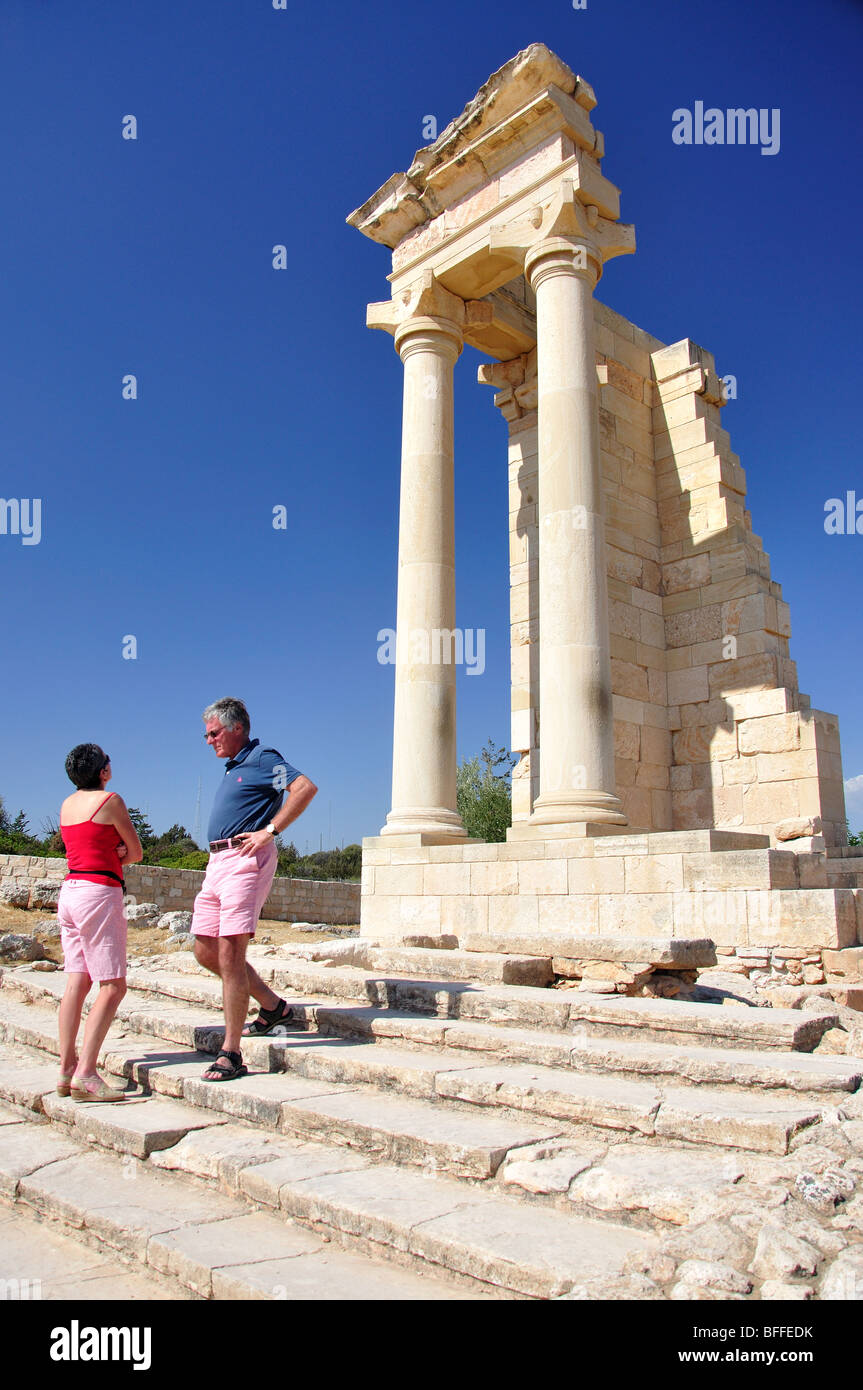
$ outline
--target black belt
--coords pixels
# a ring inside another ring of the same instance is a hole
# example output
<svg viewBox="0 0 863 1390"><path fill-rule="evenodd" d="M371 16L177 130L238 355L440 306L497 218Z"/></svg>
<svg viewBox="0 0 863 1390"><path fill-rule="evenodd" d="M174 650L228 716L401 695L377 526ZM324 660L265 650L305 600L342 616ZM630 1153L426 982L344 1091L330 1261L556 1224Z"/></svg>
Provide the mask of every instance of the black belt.
<svg viewBox="0 0 863 1390"><path fill-rule="evenodd" d="M68 871L67 878L74 878L82 876L91 876L96 875L109 878L113 880L122 887L125 893L125 884L123 878L110 871L102 869L86 870L76 869Z"/></svg>

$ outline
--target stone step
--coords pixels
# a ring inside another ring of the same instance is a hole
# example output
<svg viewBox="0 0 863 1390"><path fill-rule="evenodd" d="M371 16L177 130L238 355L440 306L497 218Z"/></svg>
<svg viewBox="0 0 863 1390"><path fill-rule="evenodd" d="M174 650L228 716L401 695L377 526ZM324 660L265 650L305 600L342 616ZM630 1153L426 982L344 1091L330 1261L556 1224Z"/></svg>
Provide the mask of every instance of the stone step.
<svg viewBox="0 0 863 1390"><path fill-rule="evenodd" d="M694 1115L706 1137L709 1114L717 1116L708 1141L717 1145L784 1154L794 1133L820 1119L822 1101L806 1102L777 1095L744 1097L701 1084L691 1093L681 1086L666 1087L607 1074L505 1062L489 1066L477 1061L469 1064L448 1050L425 1059L421 1054L380 1044L337 1042L329 1046L319 1034L307 1042L301 1037L272 1045L284 1068L308 1078L386 1088L428 1099L452 1099L482 1106L495 1106L574 1124L666 1135L688 1141L694 1137ZM676 1072L668 1065L665 1078L679 1080Z"/></svg>
<svg viewBox="0 0 863 1390"><path fill-rule="evenodd" d="M313 1000L293 1001L308 1025L326 1033L396 1039L413 1043L492 1052L506 1059L592 1071L606 1071L634 1075L673 1075L684 1081L813 1093L855 1091L863 1080L863 1060L814 1056L790 1048L793 1041L814 1045L815 1030L807 1027L811 1017L789 1010L767 1012L767 1022L791 1023L784 1033L785 1051L769 1029L769 1044L762 1052L736 1045L729 1057L726 1037L722 1048L711 1046L708 1038L701 1046L679 1045L676 1029L673 1042L652 1042L641 1026L635 1041L613 1029L611 1036L591 1036L574 1041L570 1031L544 1031L450 1019L432 1019L367 1005L326 1005ZM167 997L204 1004L220 1010L221 985L210 977L134 971L137 989L158 989ZM695 1006L699 1021L707 1008L706 1022L727 1024L727 1009L716 1018L716 1006ZM754 1038L764 1048L764 1011L759 1011ZM683 1006L671 1003L675 1021ZM647 1001L649 1014L658 1012L650 1007L665 1001Z"/></svg>
<svg viewBox="0 0 863 1390"><path fill-rule="evenodd" d="M402 1012L544 1030L626 1036L636 1029L640 1038L696 1046L717 1046L745 1050L812 1051L826 1030L836 1025L838 1016L826 1012L813 1015L794 1010L682 1003L677 1001L588 994L571 990L475 984L382 976L350 966L326 967L299 960L274 962L270 956L255 956L252 963L276 990L311 1002L322 996ZM199 983L203 978L191 958L181 963L178 955L172 958L172 982L163 971L130 970L129 983L138 989L183 992L182 978L188 974ZM47 977L25 970L10 972L9 982L21 980L20 989Z"/></svg>
<svg viewBox="0 0 863 1390"><path fill-rule="evenodd" d="M160 1012L131 1009L128 1022L144 1035L105 1047L106 1064L152 1088L206 1106L226 1111L280 1131L312 1135L397 1161L479 1180L491 1179L512 1151L560 1136L574 1126L627 1131L784 1155L794 1134L821 1119L821 1101L724 1092L703 1084L695 1090L576 1070L502 1062L491 1066L465 1062L454 1049L431 1053L303 1034L279 1040L257 1040L246 1049L248 1061L267 1067L266 1073L225 1086L201 1081L199 1059L159 1061L159 1038L216 1052L222 1039L219 1025L196 1025L196 1015ZM56 1015L48 1008L0 999L0 1029L7 1039L57 1052ZM502 1109L506 1114L492 1117L474 1113L474 1107ZM510 1117L517 1111L537 1120L531 1125ZM471 1110L453 1109L447 1102L461 1102Z"/></svg>
<svg viewBox="0 0 863 1390"><path fill-rule="evenodd" d="M426 1169L479 1180L491 1178L510 1151L559 1136L562 1127L552 1118L530 1123L452 1106L426 1103L418 1099L387 1094L361 1087L372 1060L351 1085L282 1073L251 1075L229 1085L203 1081L200 1076L206 1065L198 1055L185 1062L171 1061L166 1064L168 1085L162 1085L162 1067L151 1059L160 1052L157 1038L142 1036L121 1047L108 1041L104 1050L105 1064L121 1074L127 1070L154 1090L164 1091L216 1111L252 1099L244 1117L284 1133L297 1133L347 1145L385 1160L414 1164ZM5 1000L0 1001L0 1026L6 1038L57 1053L56 1017L39 1009L42 1019L30 1018L16 1026L16 1012ZM0 1097L19 1104L33 1104L21 1099L17 1070L9 1068L18 1090L6 1090L10 1083L0 1076ZM41 1095L54 1089L55 1077L46 1071L39 1083ZM147 1069L135 1071L134 1060L143 1042ZM160 1148L176 1141L168 1130L157 1142ZM24 1014L36 1015L36 1006L23 1007Z"/></svg>
<svg viewBox="0 0 863 1390"><path fill-rule="evenodd" d="M716 953L713 941L706 938L653 938L572 936L555 934L539 935L520 935L512 937L468 934L459 941L464 952L513 953L520 956L559 957L574 961L598 961L618 963L644 962L657 967L679 970L689 970L716 965Z"/></svg>
<svg viewBox="0 0 863 1390"><path fill-rule="evenodd" d="M197 1298L189 1290L158 1274L126 1263L114 1252L94 1248L40 1220L22 1205L16 1208L3 1202L0 1206L0 1287L4 1300L74 1301L192 1301ZM6 1117L0 1115L0 1126L6 1122Z"/></svg>
<svg viewBox="0 0 863 1390"><path fill-rule="evenodd" d="M349 1005L317 1006L313 1014L320 1033L390 1040L490 1054L502 1060L635 1077L671 1077L679 1081L737 1089L748 1088L839 1100L842 1094L856 1091L863 1080L863 1060L804 1053L683 1046L625 1037L589 1037L576 1040L570 1032L550 1032L452 1020L422 1019L396 1011Z"/></svg>
<svg viewBox="0 0 863 1390"><path fill-rule="evenodd" d="M370 971L409 976L427 980L489 983L541 987L551 984L553 977L551 956L490 951L393 947L382 946L363 950Z"/></svg>
<svg viewBox="0 0 863 1390"><path fill-rule="evenodd" d="M21 1212L31 1211L124 1257L151 1273L149 1282L139 1275L138 1297L162 1296L152 1277L167 1277L181 1295L220 1299L411 1300L477 1299L495 1295L475 1284L469 1289L440 1269L411 1270L365 1254L348 1252L292 1220L287 1211L260 1211L245 1194L211 1191L181 1172L163 1172L133 1158L142 1129L141 1113L153 1106L167 1107L171 1102L149 1101L77 1108L67 1137L53 1127L6 1112L0 1118L0 1193ZM120 1154L92 1151L96 1111L112 1112L109 1146ZM76 1252L67 1238L63 1270L74 1270ZM260 1159L253 1151L247 1163L236 1156L237 1177ZM125 1280L117 1271L112 1293L102 1288L101 1297L116 1297ZM87 1250L90 1265L99 1257Z"/></svg>
<svg viewBox="0 0 863 1390"><path fill-rule="evenodd" d="M450 1048L471 1048L518 1061L635 1076L673 1076L685 1083L784 1090L814 1096L833 1090L855 1091L863 1076L863 1064L846 1058L813 1058L806 1053L835 1021L833 1015L806 1015L794 1009L721 1008L717 1005L683 1005L661 999L592 998L581 994L567 1009L566 1022L552 1030L520 1029L503 1023L427 1017L350 1002L333 1006L310 999L294 1001L307 1026L338 1036L386 1038ZM211 976L138 969L131 976L136 986L121 1005L121 1014L137 1028L210 1050L222 1024L216 1016L207 1027L198 1013L175 1011L164 1015L164 999L196 1003L220 1013L221 987ZM29 998L56 1002L64 988L62 975L18 970L6 974L6 985ZM266 1070L282 1064L257 1047L252 1060Z"/></svg>
<svg viewBox="0 0 863 1390"><path fill-rule="evenodd" d="M610 1029L610 1036L575 1037L569 1032L511 1028L501 1025L421 1017L360 1005L327 1005L308 1000L297 1006L309 1025L327 1036L368 1038L459 1052L490 1054L494 1059L632 1078L652 1077L737 1091L748 1088L794 1100L804 1097L824 1103L857 1090L863 1080L863 1060L770 1049L762 1051L654 1042L633 1027L634 1037ZM191 1046L215 1051L221 1040L220 985L209 977L165 974L144 979L151 988L156 980L165 991L164 999L199 1003L215 1012L210 1024L203 1022L199 1011L176 1011L161 1015L166 1037ZM411 1055L398 1057L394 1074L388 1076L388 1058L379 1054L373 1061L364 1057L349 1080L368 1080L374 1071L377 1085L395 1085L408 1095L433 1095L435 1070L465 1068L464 1060L457 1057L432 1066ZM286 1065L277 1040L256 1040L245 1044L246 1059L264 1070L280 1070ZM130 993L126 1019L135 1026L159 1028L160 1010L150 1001L135 1009L136 993ZM62 988L62 975L36 974L28 987L28 997L55 1001ZM27 1042L27 1014L18 1016L18 1038ZM34 1042L45 1047L50 1026L43 1026ZM303 1074L314 1076L314 1052ZM808 1017L791 1011L796 1024ZM328 1074L335 1078L334 1062Z"/></svg>
<svg viewBox="0 0 863 1390"><path fill-rule="evenodd" d="M163 1134L169 1101L148 1099L109 1106L82 1106L54 1097L46 1102L56 1125L0 1125L0 1194L30 1204L39 1214L84 1230L208 1297L316 1297L315 1268L300 1266L306 1255L334 1265L329 1297L462 1297L446 1279L448 1273L468 1278L477 1294L500 1292L538 1298L561 1297L574 1283L618 1274L627 1255L651 1248L653 1236L612 1223L533 1207L514 1197L465 1186L453 1179L374 1162L352 1150L274 1136L264 1145L261 1135L245 1125L214 1123L193 1129L169 1148L151 1148L147 1161L137 1159L148 1106L159 1106L154 1129ZM398 1294L399 1279L411 1289L411 1274L378 1263L370 1294L368 1261L327 1249L322 1260L320 1227L377 1254L388 1254L421 1268L424 1293ZM76 1140L79 1134L118 1153L86 1152ZM250 1203L280 1214L277 1218L248 1209ZM223 1191L206 1190L201 1183L215 1179ZM294 1227L293 1221L316 1227L314 1233ZM345 1271L352 1260L353 1293ZM28 1133L11 1139L9 1132L24 1127ZM6 1059L0 1065L0 1083L5 1085ZM65 1117L70 1138L59 1133Z"/></svg>
<svg viewBox="0 0 863 1390"><path fill-rule="evenodd" d="M838 1023L838 1015L827 1013L805 1014L797 1010L741 1006L727 1007L710 1004L685 1004L670 1000L596 996L579 993L572 1003L569 1026L572 1032L582 1038L640 1035L658 1041L686 1041L689 1045L714 1046L720 1043L727 1048L811 1052L827 1030Z"/></svg>
<svg viewBox="0 0 863 1390"><path fill-rule="evenodd" d="M728 1010L711 1005L684 1006L668 1001L600 1000L602 1018L588 1018L585 1028L574 1027L573 1032L510 1028L505 1025L413 1016L399 1011L348 1003L331 1006L313 1000L297 1001L296 1007L308 1027L329 1035L392 1039L412 1044L490 1053L504 1060L637 1077L662 1076L693 1084L787 1092L794 1098L856 1090L863 1079L863 1061L841 1057L821 1057L790 1049L795 1042L812 1045L819 1021L793 1010L733 1010L741 1031L759 1046L747 1048L745 1036L729 1051L727 1035L719 1038L722 1047L711 1046L710 1033L694 1047L690 1038L680 1046L677 1029L660 1028L658 1034L674 1041L653 1041L653 1024L669 1016L675 1024L683 1013L693 1010L701 1027L727 1021ZM137 985L121 1006L121 1015L137 1028L211 1051L221 1037L220 984L210 976L138 971L135 975ZM63 976L21 971L6 977L29 999L57 1002L63 987ZM248 1057L264 1070L282 1069L276 1043L261 1040L245 1044ZM215 1012L208 1025L196 1011L164 1008L165 1000L199 1004ZM428 1094L428 1088L418 1073L418 1087L405 1086L413 1094ZM769 1025L778 1021L784 1033L777 1039ZM628 1027L617 1027L618 1013L625 1013Z"/></svg>

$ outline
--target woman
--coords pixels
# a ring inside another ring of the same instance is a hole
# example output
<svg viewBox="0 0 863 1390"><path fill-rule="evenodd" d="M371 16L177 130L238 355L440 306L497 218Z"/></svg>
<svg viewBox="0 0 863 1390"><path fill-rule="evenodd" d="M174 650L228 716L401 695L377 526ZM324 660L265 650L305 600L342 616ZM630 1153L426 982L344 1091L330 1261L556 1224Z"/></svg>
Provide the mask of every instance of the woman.
<svg viewBox="0 0 863 1390"><path fill-rule="evenodd" d="M123 800L115 793L105 793L105 786L112 776L110 758L94 743L75 746L66 759L65 771L78 790L64 800L60 814L60 830L67 853L69 870L59 895L58 914L67 980L59 1012L60 1070L57 1093L81 1101L123 1101L124 1093L108 1086L96 1070L98 1053L126 990L126 921L123 910L122 865L142 861L142 847ZM84 1001L94 980L99 981L99 994L89 1011L79 1055L75 1047Z"/></svg>

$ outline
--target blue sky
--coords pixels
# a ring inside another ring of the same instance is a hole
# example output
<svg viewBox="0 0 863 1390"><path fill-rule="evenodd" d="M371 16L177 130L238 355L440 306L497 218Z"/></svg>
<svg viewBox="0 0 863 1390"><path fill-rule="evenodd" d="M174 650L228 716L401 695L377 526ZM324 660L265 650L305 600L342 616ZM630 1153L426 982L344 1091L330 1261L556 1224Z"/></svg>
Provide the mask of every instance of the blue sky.
<svg viewBox="0 0 863 1390"><path fill-rule="evenodd" d="M3 174L0 413L0 494L43 501L40 544L0 534L4 738L0 794L37 829L69 790L62 763L75 742L96 740L113 756L115 788L162 830L176 820L193 829L200 780L202 824L222 768L201 739L200 709L224 693L246 699L256 733L317 782L321 792L294 833L301 850L375 835L389 810L393 668L377 664L377 631L395 623L401 368L388 335L365 329L365 303L388 297L389 253L345 225L345 218L395 171L408 168L428 114L443 128L496 69L530 42L543 41L596 88L595 124L606 134L605 174L622 189L622 219L636 224L638 252L609 264L598 297L668 343L689 336L715 353L719 371L737 376L739 394L722 415L747 474L750 509L792 613L792 655L814 706L839 714L846 779L863 778L859 596L863 535L826 536L824 502L862 488L859 367L861 178L858 105L863 54L863 6L850 0L693 6L688 0L565 0L299 5L277 12L269 0L151 0L126 4L5 0L0 17L0 134ZM485 674L458 677L458 755L509 740L506 431L468 348L456 368L457 623L487 631ZM781 110L781 149L771 157L754 147L675 145L672 111L696 103ZM863 825L863 789L848 797L851 826ZM288 246L288 270L272 270L272 246ZM138 400L121 399L124 374L138 376ZM288 530L272 529L275 505L288 507ZM126 114L138 118L137 141L120 136ZM123 660L123 637L137 637L138 659Z"/></svg>

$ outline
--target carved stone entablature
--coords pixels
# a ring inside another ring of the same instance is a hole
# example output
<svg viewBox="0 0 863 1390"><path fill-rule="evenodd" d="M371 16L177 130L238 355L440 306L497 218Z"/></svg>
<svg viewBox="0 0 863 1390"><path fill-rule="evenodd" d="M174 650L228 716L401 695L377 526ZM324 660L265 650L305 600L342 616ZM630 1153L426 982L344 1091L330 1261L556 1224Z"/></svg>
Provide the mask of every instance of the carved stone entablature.
<svg viewBox="0 0 863 1390"><path fill-rule="evenodd" d="M537 204L521 223L491 227L489 242L490 252L505 253L524 262L528 257L545 243L554 240L565 240L583 249L597 280L607 259L635 252L635 232L632 224L623 224L603 214L596 204L585 200L585 191L571 179L562 179L553 196L543 204Z"/></svg>
<svg viewBox="0 0 863 1390"><path fill-rule="evenodd" d="M350 224L377 242L395 248L411 231L434 218L497 176L512 161L513 149L524 149L524 132L529 129L534 143L538 144L556 130L564 130L574 146L588 153L597 165L604 153L603 135L593 127L588 114L597 103L592 87L542 44L532 44L494 74L433 143L418 150L408 171L396 173L347 219Z"/></svg>

